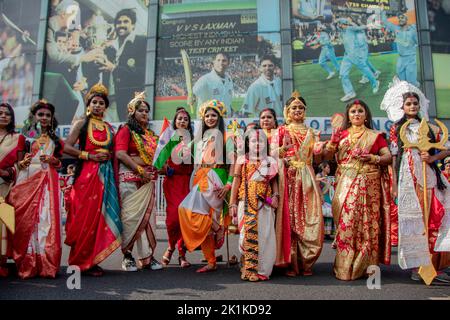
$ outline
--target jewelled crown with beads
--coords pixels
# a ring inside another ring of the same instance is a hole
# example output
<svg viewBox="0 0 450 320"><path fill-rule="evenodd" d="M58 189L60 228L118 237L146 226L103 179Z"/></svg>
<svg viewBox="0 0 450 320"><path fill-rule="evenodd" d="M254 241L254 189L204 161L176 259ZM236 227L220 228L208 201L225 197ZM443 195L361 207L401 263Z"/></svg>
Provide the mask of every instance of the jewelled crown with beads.
<svg viewBox="0 0 450 320"><path fill-rule="evenodd" d="M201 105L201 106L199 110L199 117L203 119L208 108L211 108L217 111L221 117L224 117L226 114L226 108L223 102L220 101L216 99L212 99L214 100L210 100Z"/></svg>

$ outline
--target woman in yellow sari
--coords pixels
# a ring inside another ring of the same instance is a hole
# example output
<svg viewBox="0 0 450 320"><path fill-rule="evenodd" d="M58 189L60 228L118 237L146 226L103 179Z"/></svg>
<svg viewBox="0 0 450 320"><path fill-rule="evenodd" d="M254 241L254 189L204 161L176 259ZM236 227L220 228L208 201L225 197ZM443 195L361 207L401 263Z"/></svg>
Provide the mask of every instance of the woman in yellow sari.
<svg viewBox="0 0 450 320"><path fill-rule="evenodd" d="M312 165L316 144L319 144L319 133L304 124L306 113L306 101L295 91L292 97L286 102L284 113L286 124L280 127L278 131L278 137L271 137L281 143L280 156L283 160L279 162L281 167L279 173L280 203L277 210L276 225L277 251L276 265L282 267L288 267L286 276L295 276L299 275L308 276L312 275L312 267L320 255L323 246L324 230L322 211L322 200L319 187L315 180L315 175Z"/></svg>
<svg viewBox="0 0 450 320"><path fill-rule="evenodd" d="M342 127L334 132L325 149L325 156L330 158L337 152L338 168L336 174L336 186L335 195L332 202L332 209L336 227L336 255L334 267L334 273L339 280L354 280L366 275L369 266L381 263L390 264L390 234L389 211L390 196L388 166L391 162L392 158L386 141L380 132L372 130L372 118L369 108L363 101L355 100L347 105Z"/></svg>

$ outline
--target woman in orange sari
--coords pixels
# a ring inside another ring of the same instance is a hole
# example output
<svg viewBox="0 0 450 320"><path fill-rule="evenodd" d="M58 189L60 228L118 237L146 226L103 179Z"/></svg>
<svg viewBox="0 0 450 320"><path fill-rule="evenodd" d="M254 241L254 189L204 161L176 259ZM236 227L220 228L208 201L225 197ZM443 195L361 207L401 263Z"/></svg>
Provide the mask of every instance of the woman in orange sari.
<svg viewBox="0 0 450 320"><path fill-rule="evenodd" d="M122 224L120 218L120 208L112 161L113 141L114 131L110 124L102 120L109 103L107 90L101 83L93 86L86 96L87 112L87 117L75 123L67 140L64 151L70 155L79 158L76 170L75 178L71 193L70 207L67 215L65 243L71 247L69 258L69 265L77 265L81 271L93 276L101 276L104 272L98 265L119 247L121 243ZM80 149L73 147L78 140Z"/></svg>
<svg viewBox="0 0 450 320"><path fill-rule="evenodd" d="M336 227L336 255L334 267L335 276L341 280L354 280L367 275L367 268L372 265L377 265L381 262L386 264L390 263L390 231L389 216L390 198L388 166L392 159L387 143L380 132L372 130L372 119L369 107L362 101L356 100L347 105L342 128L335 131L325 149L325 156L330 159L337 151L338 168L336 174L336 184L335 195L332 201L332 209Z"/></svg>
<svg viewBox="0 0 450 320"><path fill-rule="evenodd" d="M18 169L17 163L23 159L23 157L25 146L25 140L24 136L15 132L15 122L14 111L11 105L7 103L1 103L0 106L0 203L3 203L7 197L14 181L15 181ZM5 223L4 224L0 217L0 276L8 276L8 270L6 266L8 253L7 252L8 245L7 240L7 231L14 232L13 226ZM14 216L10 217L3 217L6 219L14 219Z"/></svg>
<svg viewBox="0 0 450 320"><path fill-rule="evenodd" d="M284 160L279 162L280 166L279 173L280 203L278 207L276 221L277 253L276 266L288 266L286 276L292 276L302 275L307 276L312 275L312 267L319 257L323 246L324 230L322 210L322 200L312 165L315 147L319 142L319 133L304 124L306 112L306 101L295 91L292 96L285 104L284 113L286 124L280 127L278 133L278 140L282 145L278 155Z"/></svg>
<svg viewBox="0 0 450 320"><path fill-rule="evenodd" d="M15 186L11 190L8 200L11 205L15 207L16 229L12 240L13 255L18 271L18 276L23 279L36 276L54 278L59 270L62 251L60 223L60 199L59 176L57 171L61 166L60 157L62 157L63 147L62 141L56 136L55 131L58 125L55 116L55 107L44 100L40 100L31 107L30 115L24 126L23 132L26 137L27 153L17 177Z"/></svg>

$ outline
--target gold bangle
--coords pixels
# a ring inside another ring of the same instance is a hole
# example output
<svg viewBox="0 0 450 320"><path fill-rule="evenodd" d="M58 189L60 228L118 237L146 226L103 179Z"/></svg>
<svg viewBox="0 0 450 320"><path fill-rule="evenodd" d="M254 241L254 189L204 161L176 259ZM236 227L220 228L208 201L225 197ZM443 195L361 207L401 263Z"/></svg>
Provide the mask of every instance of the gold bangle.
<svg viewBox="0 0 450 320"><path fill-rule="evenodd" d="M136 171L137 171L139 175L144 176L145 172L144 168L142 166L138 165L136 169Z"/></svg>
<svg viewBox="0 0 450 320"><path fill-rule="evenodd" d="M81 151L81 152L78 157L79 159L84 160L88 160L89 158L89 153L86 151Z"/></svg>

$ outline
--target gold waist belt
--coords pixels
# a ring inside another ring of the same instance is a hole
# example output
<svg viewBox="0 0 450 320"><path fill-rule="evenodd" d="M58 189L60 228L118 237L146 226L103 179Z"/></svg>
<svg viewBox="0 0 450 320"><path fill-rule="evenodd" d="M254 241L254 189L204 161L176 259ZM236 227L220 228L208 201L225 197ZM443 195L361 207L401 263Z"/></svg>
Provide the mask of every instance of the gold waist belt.
<svg viewBox="0 0 450 320"><path fill-rule="evenodd" d="M301 169L308 165L310 165L313 163L310 161L304 161L290 160L289 163L289 165L298 169Z"/></svg>
<svg viewBox="0 0 450 320"><path fill-rule="evenodd" d="M97 149L96 149L93 151L100 153L109 153L111 152L107 149L101 148Z"/></svg>

